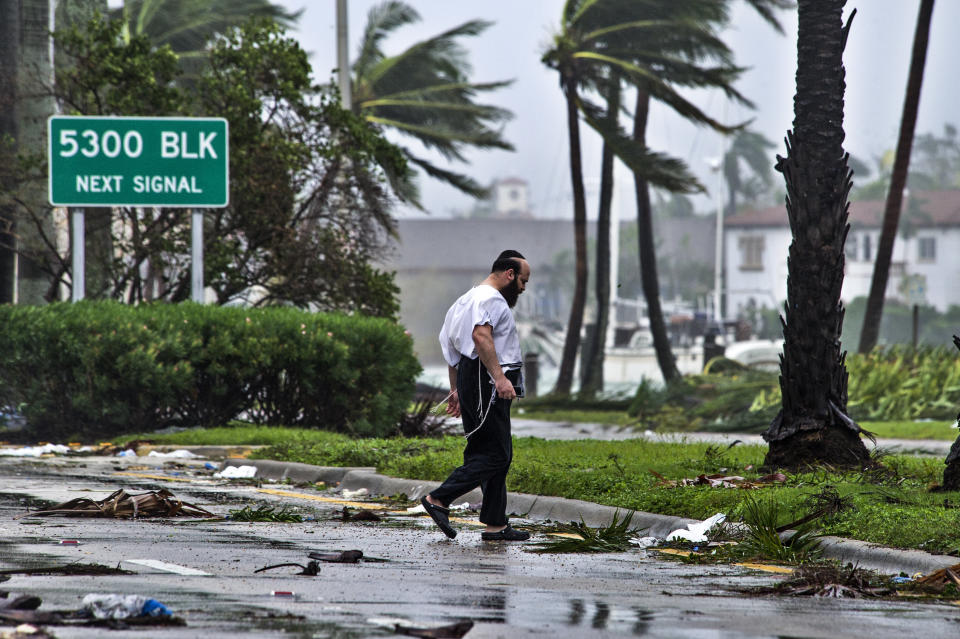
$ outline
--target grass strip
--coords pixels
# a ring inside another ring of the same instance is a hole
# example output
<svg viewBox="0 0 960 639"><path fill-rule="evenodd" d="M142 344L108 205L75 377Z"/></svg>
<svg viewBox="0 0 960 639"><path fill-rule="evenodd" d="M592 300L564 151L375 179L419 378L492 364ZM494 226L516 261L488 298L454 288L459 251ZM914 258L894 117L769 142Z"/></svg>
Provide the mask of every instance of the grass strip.
<svg viewBox="0 0 960 639"><path fill-rule="evenodd" d="M741 476L748 481L758 480L766 446L738 446L731 449L699 442L656 443L641 439L618 441L562 441L515 437L513 462L507 484L514 491L576 499L632 510L704 519L720 511L733 521L744 520L746 496L756 491L705 486L666 486L651 470L673 481L716 473ZM785 511L803 515L807 501L826 486L833 486L841 498L852 500L852 508L822 520L820 532L894 547L919 549L934 552L960 552L960 492L932 493L928 489L941 481L944 464L941 458L892 455L881 458L881 467L875 471L839 473L824 469L787 475L787 481L759 489L765 495L774 495ZM192 430L151 440L176 444L267 444L271 447L255 452L256 457L328 466L373 466L386 476L441 481L462 461L463 437L429 438L353 439L325 431L245 426L227 429Z"/></svg>

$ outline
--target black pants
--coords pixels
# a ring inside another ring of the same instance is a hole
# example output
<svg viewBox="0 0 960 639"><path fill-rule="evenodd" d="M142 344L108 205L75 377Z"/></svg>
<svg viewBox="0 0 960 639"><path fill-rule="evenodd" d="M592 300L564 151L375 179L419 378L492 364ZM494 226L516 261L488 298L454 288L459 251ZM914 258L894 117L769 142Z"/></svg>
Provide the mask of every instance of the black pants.
<svg viewBox="0 0 960 639"><path fill-rule="evenodd" d="M502 526L507 524L506 510L507 492L505 480L512 460L512 444L510 422L510 400L496 398L491 405L491 396L495 395L495 389L485 368L479 360L462 357L457 368L457 390L465 434L475 431L485 415L482 426L470 435L464 453L464 464L453 471L440 487L429 493L433 498L446 505L479 486L484 495L479 520L489 526ZM516 384L520 371L509 371L505 375Z"/></svg>

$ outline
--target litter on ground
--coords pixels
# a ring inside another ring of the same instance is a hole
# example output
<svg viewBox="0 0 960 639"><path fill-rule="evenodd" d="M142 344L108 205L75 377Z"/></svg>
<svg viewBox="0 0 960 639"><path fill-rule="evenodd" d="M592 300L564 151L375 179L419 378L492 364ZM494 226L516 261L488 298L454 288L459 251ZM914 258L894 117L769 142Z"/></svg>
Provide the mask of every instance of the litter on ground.
<svg viewBox="0 0 960 639"><path fill-rule="evenodd" d="M718 513L713 516L700 522L689 524L686 529L677 529L671 532L666 538L667 541L680 540L685 540L696 543L708 541L706 533L713 527L725 521L726 515L722 513Z"/></svg>
<svg viewBox="0 0 960 639"><path fill-rule="evenodd" d="M157 516L172 517L176 516L209 517L217 516L201 507L182 501L165 489L133 495L126 493L122 488L102 500L96 501L86 497L78 498L44 509L31 512L30 516L41 516L50 515L128 518Z"/></svg>
<svg viewBox="0 0 960 639"><path fill-rule="evenodd" d="M212 475L217 478L238 479L255 478L257 471L257 467L250 465L243 465L239 466L230 466Z"/></svg>

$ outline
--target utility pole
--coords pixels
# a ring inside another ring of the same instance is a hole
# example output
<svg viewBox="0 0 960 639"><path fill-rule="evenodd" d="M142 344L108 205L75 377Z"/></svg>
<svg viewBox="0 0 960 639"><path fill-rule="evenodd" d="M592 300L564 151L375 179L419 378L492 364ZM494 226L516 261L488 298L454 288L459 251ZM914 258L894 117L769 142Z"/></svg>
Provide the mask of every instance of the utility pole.
<svg viewBox="0 0 960 639"><path fill-rule="evenodd" d="M336 7L337 32L338 83L341 96L341 103L343 108L349 111L352 107L352 100L348 48L347 0L337 0Z"/></svg>

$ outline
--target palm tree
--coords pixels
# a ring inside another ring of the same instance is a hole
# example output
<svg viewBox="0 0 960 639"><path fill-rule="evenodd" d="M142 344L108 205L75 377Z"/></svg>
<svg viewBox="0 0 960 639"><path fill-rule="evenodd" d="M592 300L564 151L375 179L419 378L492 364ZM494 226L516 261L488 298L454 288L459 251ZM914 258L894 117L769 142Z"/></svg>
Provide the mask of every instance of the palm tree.
<svg viewBox="0 0 960 639"><path fill-rule="evenodd" d="M906 185L924 71L934 0L921 0L914 37L912 55L896 153L886 201L882 226L858 349L860 353L868 353L875 347L878 340L894 242L899 222L904 189Z"/></svg>
<svg viewBox="0 0 960 639"><path fill-rule="evenodd" d="M736 129L715 121L678 93L675 87L720 87L728 97L747 105L751 104L731 84L740 72L731 62L729 49L715 36L715 30L727 20L727 4L681 1L669 3L610 0L581 1L569 0L565 6L560 31L543 60L560 73L562 87L566 95L574 198L575 245L577 256L577 280L556 392L568 394L579 340L586 286L585 237L580 236L586 226L580 170L577 110L582 112L587 123L601 134L605 145L634 172L638 201L638 235L642 280L658 362L664 379L670 382L679 376L668 340L660 306L648 185L660 186L670 191L693 192L703 189L680 161L649 150L645 144L646 118L651 97L660 100L687 119L727 133ZM598 88L606 78L620 76L639 90L632 137L622 132L616 120L583 99L580 89ZM779 28L771 9L790 5L786 0L751 0L751 4L768 20ZM609 224L597 230L601 237L609 232ZM608 273L601 265L598 281ZM595 347L590 350L599 354L603 350ZM705 61L717 66L701 66ZM603 366L594 362L593 369Z"/></svg>
<svg viewBox="0 0 960 639"><path fill-rule="evenodd" d="M496 127L513 116L508 110L475 102L477 95L507 86L510 82L473 83L469 78L471 70L466 53L457 40L483 33L493 23L480 20L472 20L414 44L397 55L388 56L381 48L382 41L397 28L417 22L421 17L412 7L398 0L392 0L376 6L370 10L357 57L352 66L352 109L368 121L406 136L439 153L447 160L467 162L463 154L466 147L513 149ZM437 165L401 146L409 163L418 167L430 176L445 182L467 194L478 198L486 196L487 189L468 176ZM419 193L412 174L400 175L386 172L395 193L404 200L420 208Z"/></svg>
<svg viewBox="0 0 960 639"><path fill-rule="evenodd" d="M784 174L787 192L786 205L793 238L789 249L786 314L782 319L784 340L780 379L783 406L763 436L769 445L765 466L795 468L813 463L825 463L841 467L856 467L868 463L869 455L859 435L863 430L847 415L847 373L839 342L844 310L840 298L844 270L844 244L848 228L848 197L852 182L843 147L843 103L845 83L842 57L850 22L844 27L841 14L846 0L800 0L798 15L798 61L793 131L787 133L787 158L778 157L776 169Z"/></svg>
<svg viewBox="0 0 960 639"><path fill-rule="evenodd" d="M673 191L692 192L703 189L682 162L651 151L635 142L606 111L588 102L583 94L618 76L633 85L655 79L655 74L638 60L657 60L667 65L670 61L664 53L684 47L676 42L696 38L704 46L722 45L703 24L684 19L706 4L683 0L673 3L633 2L629 0L567 0L562 13L560 29L542 59L547 66L556 70L566 99L571 177L574 205L575 285L560 368L554 393L568 395L572 384L574 364L579 346L586 296L587 267L586 260L586 214L581 159L579 120L581 113L589 126L601 134L610 151L636 172L640 172L651 182ZM736 70L731 67L715 71L717 77L730 78ZM677 95L672 88L662 83L657 85L664 94ZM729 94L739 96L733 89Z"/></svg>

